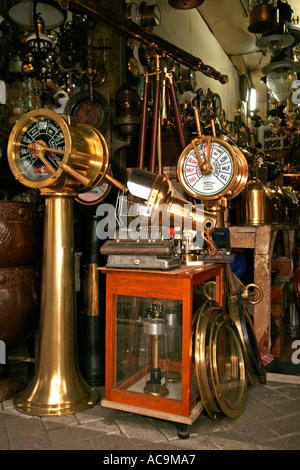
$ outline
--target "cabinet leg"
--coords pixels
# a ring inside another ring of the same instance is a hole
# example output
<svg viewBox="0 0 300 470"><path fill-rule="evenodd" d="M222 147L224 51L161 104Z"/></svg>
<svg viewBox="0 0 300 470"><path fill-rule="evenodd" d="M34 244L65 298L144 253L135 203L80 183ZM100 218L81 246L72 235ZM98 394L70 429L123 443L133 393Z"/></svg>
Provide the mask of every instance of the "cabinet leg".
<svg viewBox="0 0 300 470"><path fill-rule="evenodd" d="M177 423L176 425L178 433L178 437L181 439L188 439L189 437L189 429L187 424L181 423Z"/></svg>

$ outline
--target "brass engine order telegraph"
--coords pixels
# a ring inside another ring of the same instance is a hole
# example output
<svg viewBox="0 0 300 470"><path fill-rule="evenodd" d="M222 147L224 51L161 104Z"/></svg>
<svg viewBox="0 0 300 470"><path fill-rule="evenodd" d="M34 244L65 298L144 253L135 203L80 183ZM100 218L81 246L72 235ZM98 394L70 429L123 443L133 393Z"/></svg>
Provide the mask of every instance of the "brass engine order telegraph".
<svg viewBox="0 0 300 470"><path fill-rule="evenodd" d="M192 197L200 200L204 205L205 209L215 215L217 219L216 227L220 228L225 226L224 213L227 206L227 200L236 197L243 189L247 183L248 173L248 165L245 157L241 150L232 143L230 143L223 138L216 137L216 132L214 119L211 119L212 135L204 136L201 131L199 112L198 108L194 107L195 120L197 128L197 137L184 149L179 158L177 166L177 175L183 189ZM210 255L216 253L216 248L210 234L206 232L203 234L206 241L209 246ZM193 254L185 255L184 262L189 262L198 263L200 258Z"/></svg>
<svg viewBox="0 0 300 470"><path fill-rule="evenodd" d="M26 186L38 189L45 198L45 204L40 316L38 353L35 374L30 384L14 401L15 408L23 413L39 416L52 416L79 412L96 404L100 395L84 381L79 370L77 355L76 336L76 312L73 219L73 199L78 193L90 190L108 177L109 157L106 143L100 132L88 125L78 124L74 118L56 113L47 109L36 109L25 114L15 125L11 132L8 143L8 159L10 167L16 179Z"/></svg>
<svg viewBox="0 0 300 470"><path fill-rule="evenodd" d="M223 139L216 137L216 133L213 119L211 123L213 134L212 136L204 136L201 132L199 116L197 108L194 108L198 135L183 151L178 161L177 172L179 180L185 191L194 198L202 200L206 205L210 201L216 201L225 198L232 198L237 196L242 190L247 182L248 174L248 167L246 159L244 155L240 149L234 145L231 145Z"/></svg>

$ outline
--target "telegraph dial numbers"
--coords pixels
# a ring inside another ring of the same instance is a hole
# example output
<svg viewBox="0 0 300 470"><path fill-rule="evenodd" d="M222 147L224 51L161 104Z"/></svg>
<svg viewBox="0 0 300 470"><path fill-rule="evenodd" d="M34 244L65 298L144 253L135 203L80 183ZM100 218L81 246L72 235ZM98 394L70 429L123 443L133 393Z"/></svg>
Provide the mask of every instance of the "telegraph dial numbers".
<svg viewBox="0 0 300 470"><path fill-rule="evenodd" d="M233 173L233 161L229 152L223 147L217 143L212 143L210 147L210 163L212 167L212 172L209 174L202 174L197 157L193 148L186 156L182 168L182 177L187 188L194 195L214 196L224 191L231 181ZM198 145L197 148L201 161L205 162L207 158L207 145Z"/></svg>
<svg viewBox="0 0 300 470"><path fill-rule="evenodd" d="M19 145L20 146L19 150L20 158L18 164L20 171L29 179L33 181L42 181L48 179L52 174L50 170L42 161L39 157L33 155L32 151L27 146L36 142L41 142L48 147L62 151L65 151L65 139L61 127L53 120L47 117L39 117L41 118L30 121L28 126L23 129ZM53 154L49 151L45 151L44 154L45 159L55 168L57 169L58 165L57 161L62 161L63 155L57 154Z"/></svg>

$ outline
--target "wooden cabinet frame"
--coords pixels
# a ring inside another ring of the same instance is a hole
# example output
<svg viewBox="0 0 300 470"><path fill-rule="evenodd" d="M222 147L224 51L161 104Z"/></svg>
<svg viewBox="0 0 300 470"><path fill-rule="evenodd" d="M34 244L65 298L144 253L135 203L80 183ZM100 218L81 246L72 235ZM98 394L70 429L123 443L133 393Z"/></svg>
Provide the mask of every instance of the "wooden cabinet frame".
<svg viewBox="0 0 300 470"><path fill-rule="evenodd" d="M193 288L197 285L216 277L216 299L219 304L224 307L224 267L220 264L208 264L201 267L183 267L170 271L142 271L137 270L101 268L102 272L106 274L106 320L105 399L101 401L103 406L171 420L191 424L201 412L203 408L199 396L192 396L191 386L192 378L192 330L193 308ZM148 394L138 393L116 388L116 320L117 300L118 295L178 300L182 302L182 379L181 400L176 400L165 397L155 397Z"/></svg>

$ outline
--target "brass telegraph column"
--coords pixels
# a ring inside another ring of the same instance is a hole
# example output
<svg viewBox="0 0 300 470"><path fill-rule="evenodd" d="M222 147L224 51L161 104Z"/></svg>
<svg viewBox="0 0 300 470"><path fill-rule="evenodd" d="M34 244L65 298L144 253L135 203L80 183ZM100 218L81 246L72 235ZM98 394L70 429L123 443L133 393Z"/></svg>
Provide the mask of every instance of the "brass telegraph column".
<svg viewBox="0 0 300 470"><path fill-rule="evenodd" d="M87 125L79 124L74 119L46 109L37 109L25 114L16 124L12 130L8 144L8 158L11 169L17 179L26 186L38 189L45 198L44 228L39 337L36 367L34 378L28 386L14 401L16 409L26 414L38 416L49 416L76 413L95 405L99 399L99 393L87 384L80 374L77 355L76 322L75 269L73 222L73 199L78 193L91 189L105 179L109 164L108 149L103 136L95 129Z"/></svg>

